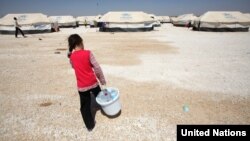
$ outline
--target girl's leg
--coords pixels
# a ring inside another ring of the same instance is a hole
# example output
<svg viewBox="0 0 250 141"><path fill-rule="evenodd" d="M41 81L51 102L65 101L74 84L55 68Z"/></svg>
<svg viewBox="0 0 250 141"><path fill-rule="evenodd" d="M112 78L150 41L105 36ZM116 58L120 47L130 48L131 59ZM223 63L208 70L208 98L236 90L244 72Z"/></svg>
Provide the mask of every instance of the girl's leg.
<svg viewBox="0 0 250 141"><path fill-rule="evenodd" d="M19 28L18 29L21 33L23 36L24 38L24 34L23 31Z"/></svg>
<svg viewBox="0 0 250 141"><path fill-rule="evenodd" d="M94 98L90 101L92 102L91 105L92 116L95 121L95 116L97 111L101 109L101 106L96 102L96 98L98 94L101 90L99 86L97 86L97 87L90 90L91 92L91 93L95 96L91 98Z"/></svg>
<svg viewBox="0 0 250 141"><path fill-rule="evenodd" d="M16 26L15 31L15 36L17 39L18 32L18 28Z"/></svg>
<svg viewBox="0 0 250 141"><path fill-rule="evenodd" d="M82 116L83 119L86 127L90 130L94 128L95 125L94 120L91 113L91 100L90 91L85 91L87 92L79 92L80 97L80 101L81 107L80 109Z"/></svg>

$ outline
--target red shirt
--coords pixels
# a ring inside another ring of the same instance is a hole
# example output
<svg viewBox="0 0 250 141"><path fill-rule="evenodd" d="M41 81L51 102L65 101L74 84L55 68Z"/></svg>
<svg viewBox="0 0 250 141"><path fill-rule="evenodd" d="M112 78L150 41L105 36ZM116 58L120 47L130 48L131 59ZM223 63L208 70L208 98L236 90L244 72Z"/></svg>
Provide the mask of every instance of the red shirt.
<svg viewBox="0 0 250 141"><path fill-rule="evenodd" d="M70 58L72 65L73 69L74 68L77 81L77 85L78 89L82 88L89 87L96 84L97 83L97 79L95 74L92 68L92 65L90 60L90 56L91 52L87 50L77 50L79 51L75 51L71 54Z"/></svg>

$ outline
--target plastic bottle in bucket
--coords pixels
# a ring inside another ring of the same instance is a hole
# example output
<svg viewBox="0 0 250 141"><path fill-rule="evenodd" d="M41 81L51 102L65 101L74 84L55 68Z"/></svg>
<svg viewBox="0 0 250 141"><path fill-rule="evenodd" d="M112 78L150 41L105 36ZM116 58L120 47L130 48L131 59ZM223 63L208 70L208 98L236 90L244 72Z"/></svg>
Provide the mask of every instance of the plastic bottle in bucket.
<svg viewBox="0 0 250 141"><path fill-rule="evenodd" d="M112 100L111 94L109 93L107 89L104 89L103 92L103 94L101 98L102 100L107 102Z"/></svg>

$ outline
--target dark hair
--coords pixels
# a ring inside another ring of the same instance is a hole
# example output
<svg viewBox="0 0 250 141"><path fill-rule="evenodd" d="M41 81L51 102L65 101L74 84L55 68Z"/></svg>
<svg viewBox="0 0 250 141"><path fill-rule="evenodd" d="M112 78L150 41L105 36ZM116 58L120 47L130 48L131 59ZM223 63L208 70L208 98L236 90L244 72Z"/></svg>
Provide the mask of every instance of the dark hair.
<svg viewBox="0 0 250 141"><path fill-rule="evenodd" d="M73 34L68 37L68 41L69 51L68 56L69 58L72 52L74 48L75 49L76 46L82 44L82 40L83 41L81 37L77 34Z"/></svg>
<svg viewBox="0 0 250 141"><path fill-rule="evenodd" d="M17 20L16 16L15 18L14 16L14 20Z"/></svg>

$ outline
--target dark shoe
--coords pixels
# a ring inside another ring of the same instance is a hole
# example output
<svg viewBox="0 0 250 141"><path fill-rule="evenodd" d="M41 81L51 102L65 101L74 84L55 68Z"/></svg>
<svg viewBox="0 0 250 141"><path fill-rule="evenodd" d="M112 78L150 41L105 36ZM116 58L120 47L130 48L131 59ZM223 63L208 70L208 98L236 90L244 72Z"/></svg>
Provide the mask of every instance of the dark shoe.
<svg viewBox="0 0 250 141"><path fill-rule="evenodd" d="M27 36L22 36L25 38L27 38Z"/></svg>
<svg viewBox="0 0 250 141"><path fill-rule="evenodd" d="M94 129L96 122L95 120L93 128L88 129L89 133L90 132Z"/></svg>
<svg viewBox="0 0 250 141"><path fill-rule="evenodd" d="M90 132L94 129L92 128L87 130L89 131Z"/></svg>

